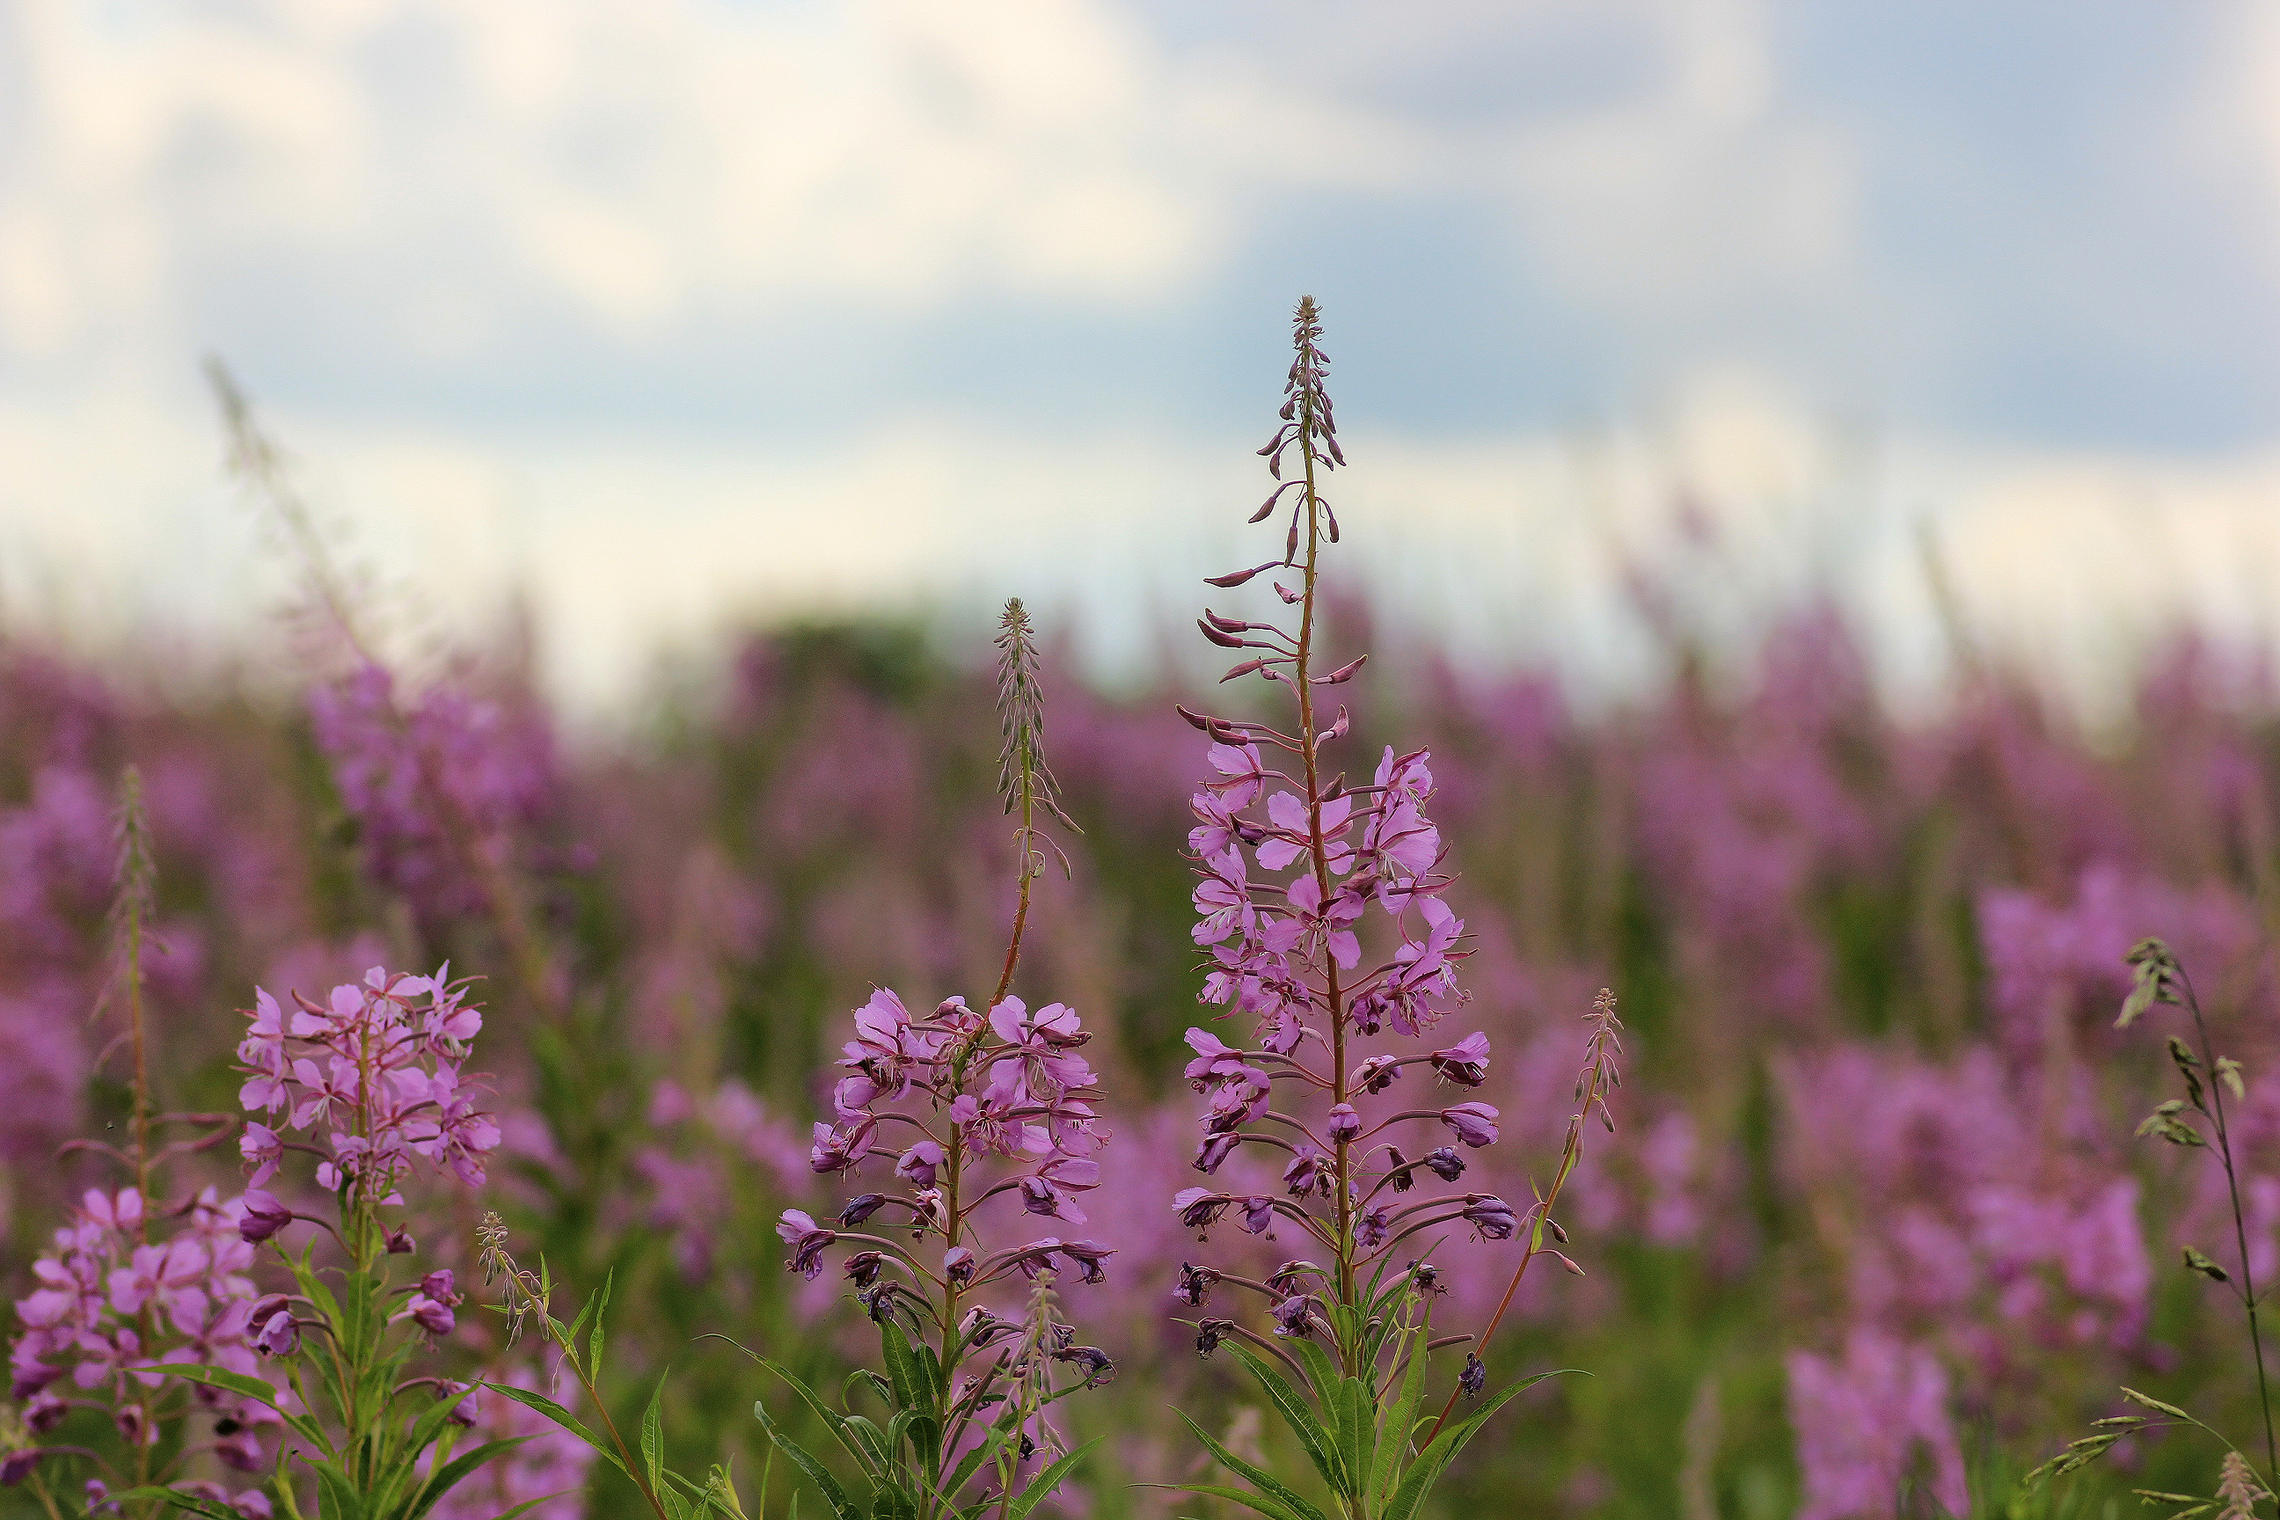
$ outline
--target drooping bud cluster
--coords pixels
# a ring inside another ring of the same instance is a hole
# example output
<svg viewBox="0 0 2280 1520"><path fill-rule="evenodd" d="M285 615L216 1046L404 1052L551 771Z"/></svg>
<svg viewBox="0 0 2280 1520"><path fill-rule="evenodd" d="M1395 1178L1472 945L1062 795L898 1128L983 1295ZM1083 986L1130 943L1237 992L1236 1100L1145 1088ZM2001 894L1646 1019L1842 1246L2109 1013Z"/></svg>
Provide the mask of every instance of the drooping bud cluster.
<svg viewBox="0 0 2280 1520"><path fill-rule="evenodd" d="M1313 1336L1325 1327L1327 1305L1355 1305L1359 1286L1424 1233L1460 1230L1482 1239L1508 1239L1522 1226L1518 1213L1494 1194L1463 1189L1469 1154L1498 1140L1497 1109L1468 1095L1487 1079L1490 1042L1478 1031L1438 1049L1364 1044L1390 1034L1415 1042L1465 1000L1455 973L1464 956L1463 923L1445 903L1444 845L1425 811L1434 791L1428 753L1385 751L1365 784L1328 768L1329 746L1348 733L1348 713L1322 723L1316 696L1351 679L1361 659L1317 675L1316 576L1321 537L1338 533L1317 478L1344 460L1335 438L1318 311L1310 299L1299 304L1282 422L1263 450L1278 483L1252 520L1264 521L1287 492L1295 496L1282 559L1212 579L1227 588L1273 569L1280 601L1299 608L1296 629L1207 611L1199 624L1208 640L1245 655L1225 679L1255 674L1288 688L1298 709L1290 727L1182 712L1210 737L1208 777L1194 799L1195 941L1211 953L1201 1000L1248 1014L1257 1035L1233 1045L1207 1029L1190 1029L1189 1083L1207 1099L1194 1167L1209 1176L1246 1145L1280 1153L1282 1191L1266 1196L1191 1186L1173 1200L1183 1224L1202 1234L1226 1216L1254 1234L1288 1221L1328 1251L1330 1266L1296 1261L1262 1283L1189 1265L1174 1293L1195 1308L1222 1279L1266 1294L1276 1335ZM1211 1320L1199 1344L1216 1343L1233 1325ZM1300 469L1284 480L1286 461L1295 450Z"/></svg>
<svg viewBox="0 0 2280 1520"><path fill-rule="evenodd" d="M397 1185L418 1166L449 1174L471 1188L484 1182L486 1159L501 1141L500 1127L477 1105L483 1089L461 1069L483 1017L466 998L467 983L450 981L447 967L428 978L373 968L361 984L337 985L324 1005L293 993L290 1013L261 989L237 1054L246 1078L239 1097L247 1112L271 1117L247 1123L239 1146L251 1176L241 1228L248 1241L268 1240L297 1216L267 1188L289 1151L316 1154L315 1183L341 1199L343 1219L373 1221L378 1207L402 1202Z"/></svg>

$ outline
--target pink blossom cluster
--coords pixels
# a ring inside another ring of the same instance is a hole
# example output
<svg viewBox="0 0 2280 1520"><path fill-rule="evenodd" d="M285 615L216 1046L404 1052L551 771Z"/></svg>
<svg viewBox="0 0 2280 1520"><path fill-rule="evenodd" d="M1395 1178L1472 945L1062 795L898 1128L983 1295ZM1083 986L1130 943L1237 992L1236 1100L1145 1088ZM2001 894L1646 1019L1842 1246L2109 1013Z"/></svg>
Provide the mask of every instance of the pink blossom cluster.
<svg viewBox="0 0 2280 1520"><path fill-rule="evenodd" d="M1936 1357L1871 1328L1852 1333L1841 1359L1794 1351L1788 1358L1789 1403L1803 1490L1797 1520L1892 1520L1910 1486L1929 1494L1946 1514L1961 1515L1970 1511L1960 1444L1948 1418L1949 1382Z"/></svg>
<svg viewBox="0 0 2280 1520"><path fill-rule="evenodd" d="M1012 1279L1028 1279L1049 1268L1087 1283L1102 1282L1111 1249L1092 1240L1031 1231L1087 1222L1079 1197L1099 1184L1100 1166L1094 1158L1108 1138L1095 1115L1096 1077L1079 1049L1090 1039L1074 1011L1057 1002L1032 1011L1019 997L1003 997L984 1016L953 996L923 1019L912 1018L897 994L881 988L854 1016L855 1037L846 1043L832 1100L834 1120L814 1124L811 1165L816 1174L853 1176L870 1168L891 1170L893 1191L863 1191L850 1198L829 1226L800 1209L785 1209L779 1225L790 1269L813 1281L833 1245L850 1246L841 1269L872 1316L935 1317L940 1303Z"/></svg>
<svg viewBox="0 0 2280 1520"><path fill-rule="evenodd" d="M11 1389L33 1434L52 1430L77 1406L103 1408L129 1445L155 1444L162 1434L153 1407L169 1380L154 1368L176 1365L216 1366L247 1375L257 1374L254 1318L262 1300L250 1275L255 1248L241 1236L244 1203L207 1188L181 1206L159 1212L130 1186L111 1193L91 1189L32 1269L37 1288L14 1305L23 1330L10 1350ZM278 1418L263 1404L202 1387L195 1390L196 1403L215 1420L214 1451L224 1465L251 1474L267 1466L255 1432Z"/></svg>
<svg viewBox="0 0 2280 1520"><path fill-rule="evenodd" d="M247 1121L239 1147L251 1174L242 1227L247 1240L265 1240L298 1216L263 1186L276 1177L288 1151L315 1155L315 1183L350 1207L401 1203L398 1182L418 1164L474 1187L484 1182L486 1158L502 1140L500 1126L477 1105L483 1090L461 1070L483 1017L466 999L467 983L450 981L447 967L430 977L390 972L376 965L360 984L337 985L324 1005L293 993L290 1013L262 989L237 1052L244 1078L239 1100L247 1112L270 1118Z"/></svg>
<svg viewBox="0 0 2280 1520"><path fill-rule="evenodd" d="M511 851L515 830L542 820L553 807L556 762L547 730L495 702L469 696L451 683L435 683L413 701L403 700L387 667L369 661L310 696L310 712L318 743L328 755L343 803L357 821L367 864L377 879L428 913L444 915L473 911L483 905L468 852L482 852L496 865Z"/></svg>

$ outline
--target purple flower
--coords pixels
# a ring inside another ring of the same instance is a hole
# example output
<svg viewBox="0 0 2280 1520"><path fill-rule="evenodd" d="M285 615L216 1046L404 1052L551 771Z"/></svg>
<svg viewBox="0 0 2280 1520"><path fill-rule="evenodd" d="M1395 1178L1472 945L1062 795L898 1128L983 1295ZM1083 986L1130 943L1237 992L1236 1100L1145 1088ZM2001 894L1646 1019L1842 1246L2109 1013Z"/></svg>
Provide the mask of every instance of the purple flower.
<svg viewBox="0 0 2280 1520"><path fill-rule="evenodd" d="M244 1208L238 1224L242 1238L251 1244L267 1241L293 1221L295 1215L273 1195L259 1188L249 1188L244 1196Z"/></svg>
<svg viewBox="0 0 2280 1520"><path fill-rule="evenodd" d="M896 1176L919 1187L928 1187L934 1185L943 1157L942 1148L932 1140L920 1140L907 1149L899 1158L894 1169Z"/></svg>
<svg viewBox="0 0 2280 1520"><path fill-rule="evenodd" d="M1487 1379L1487 1369L1477 1353L1469 1352L1459 1376L1459 1388L1466 1399L1476 1399L1485 1388Z"/></svg>
<svg viewBox="0 0 2280 1520"><path fill-rule="evenodd" d="M1272 1311L1275 1333L1286 1337L1297 1338L1309 1338L1320 1324L1319 1302L1312 1294L1293 1294L1274 1305Z"/></svg>
<svg viewBox="0 0 2280 1520"><path fill-rule="evenodd" d="M1475 1032L1454 1046L1434 1052L1430 1058L1433 1068L1445 1080L1460 1086L1477 1087L1485 1080L1490 1048L1488 1037L1483 1033Z"/></svg>
<svg viewBox="0 0 2280 1520"><path fill-rule="evenodd" d="M1296 1149L1282 1174L1282 1180L1292 1196L1304 1196L1322 1189L1328 1185L1331 1176L1324 1155L1311 1144L1301 1143Z"/></svg>
<svg viewBox="0 0 2280 1520"><path fill-rule="evenodd" d="M1498 1111L1493 1105L1477 1102L1466 1102L1442 1110L1440 1117L1462 1144L1470 1148L1483 1148L1494 1144L1498 1137L1497 1123Z"/></svg>
<svg viewBox="0 0 2280 1520"><path fill-rule="evenodd" d="M1338 1103L1329 1110L1326 1133L1333 1144L1349 1144L1360 1136L1362 1129L1360 1116L1351 1103Z"/></svg>
<svg viewBox="0 0 2280 1520"><path fill-rule="evenodd" d="M779 1236L792 1250L786 1267L812 1282L821 1274L821 1254L837 1237L836 1232L819 1226L807 1212L789 1208L782 1213L777 1229Z"/></svg>
<svg viewBox="0 0 2280 1520"><path fill-rule="evenodd" d="M1467 1165L1463 1157L1451 1147L1442 1146L1436 1148L1423 1158L1423 1164L1443 1181L1454 1182L1464 1174Z"/></svg>
<svg viewBox="0 0 2280 1520"><path fill-rule="evenodd" d="M1490 1240L1510 1239L1518 1227L1517 1217L1510 1207L1494 1195L1474 1195L1468 1198L1462 1217L1473 1226L1481 1237Z"/></svg>

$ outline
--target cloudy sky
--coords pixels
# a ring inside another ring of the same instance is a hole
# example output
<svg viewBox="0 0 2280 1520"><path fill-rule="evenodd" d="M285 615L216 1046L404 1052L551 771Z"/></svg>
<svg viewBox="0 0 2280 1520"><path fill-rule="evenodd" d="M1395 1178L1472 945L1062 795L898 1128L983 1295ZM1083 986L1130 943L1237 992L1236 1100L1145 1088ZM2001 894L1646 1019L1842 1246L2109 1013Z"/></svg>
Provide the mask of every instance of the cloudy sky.
<svg viewBox="0 0 2280 1520"><path fill-rule="evenodd" d="M1235 547L1281 376L1287 306L1304 289L1325 301L1348 453L1349 562L1390 605L1491 658L1556 660L1588 682L1634 675L1644 647L1620 610L1620 566L1667 556L1672 501L1696 499L1729 525L1723 568L1695 575L1708 621L1827 582L1859 609L1893 670L1923 671L1935 647L1918 546L1930 527L1976 624L2078 676L2184 608L2260 634L2280 583L2280 25L2258 0L2163 4L1668 0L825 3L821 0L0 0L0 618L104 638L256 628L279 570L227 487L198 359L224 355L298 456L302 479L377 571L463 624L516 590L536 606L562 689L596 703L632 693L659 647L692 646L731 621L853 606L980 610L1016 590L1076 623L1103 669L1146 659L1148 630Z"/></svg>

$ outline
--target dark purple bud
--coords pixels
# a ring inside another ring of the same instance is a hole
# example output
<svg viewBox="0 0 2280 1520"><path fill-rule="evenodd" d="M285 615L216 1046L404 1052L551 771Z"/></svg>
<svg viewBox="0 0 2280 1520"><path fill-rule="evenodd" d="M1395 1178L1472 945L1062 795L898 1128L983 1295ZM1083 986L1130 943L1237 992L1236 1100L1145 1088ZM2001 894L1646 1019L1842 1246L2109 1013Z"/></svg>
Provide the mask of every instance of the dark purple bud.
<svg viewBox="0 0 2280 1520"><path fill-rule="evenodd" d="M886 1194L868 1191L849 1200L837 1218L840 1225L847 1228L853 1228L864 1224L882 1207L890 1201Z"/></svg>
<svg viewBox="0 0 2280 1520"><path fill-rule="evenodd" d="M1225 1132L1207 1136L1200 1144L1192 1164L1195 1169L1208 1175L1216 1172L1219 1167L1241 1142L1241 1134L1233 1132Z"/></svg>
<svg viewBox="0 0 2280 1520"><path fill-rule="evenodd" d="M1362 1125L1358 1113L1351 1104L1341 1103L1334 1106L1329 1113L1327 1127L1328 1138L1335 1144L1349 1144L1360 1136Z"/></svg>
<svg viewBox="0 0 2280 1520"><path fill-rule="evenodd" d="M1198 1325L1196 1348L1199 1355L1209 1357L1234 1329L1233 1322L1227 1319L1207 1318Z"/></svg>
<svg viewBox="0 0 2280 1520"><path fill-rule="evenodd" d="M1223 1215L1233 1202L1227 1197L1198 1187L1181 1190L1173 1200L1183 1227L1205 1231Z"/></svg>
<svg viewBox="0 0 2280 1520"><path fill-rule="evenodd" d="M963 1286L972 1283L977 1270L977 1263L974 1252L969 1247L957 1246L945 1251L942 1267L944 1278L954 1285Z"/></svg>
<svg viewBox="0 0 2280 1520"><path fill-rule="evenodd" d="M1467 1164L1462 1156L1453 1149L1445 1146L1436 1148L1423 1159L1424 1165L1443 1181L1455 1181L1464 1174Z"/></svg>
<svg viewBox="0 0 2280 1520"><path fill-rule="evenodd" d="M1399 1060L1386 1054L1365 1059L1356 1070L1356 1079L1361 1089L1370 1094L1380 1094L1388 1089L1399 1072Z"/></svg>
<svg viewBox="0 0 2280 1520"><path fill-rule="evenodd" d="M1440 1283L1441 1271L1437 1266L1428 1262L1411 1261L1407 1268L1412 1287L1420 1294L1431 1295L1443 1291Z"/></svg>
<svg viewBox="0 0 2280 1520"><path fill-rule="evenodd" d="M1242 1228L1249 1233L1258 1234L1266 1233L1271 1229L1274 1218L1273 1199L1262 1196L1250 1196L1235 1201L1243 1210Z"/></svg>
<svg viewBox="0 0 2280 1520"><path fill-rule="evenodd" d="M224 1465L239 1472L255 1473L265 1471L268 1464L258 1441L250 1431L241 1430L216 1440L213 1449L216 1457Z"/></svg>
<svg viewBox="0 0 2280 1520"><path fill-rule="evenodd" d="M1472 1224L1481 1237L1490 1240L1510 1239L1518 1227L1517 1215L1505 1202L1493 1195L1475 1195L1467 1201L1462 1217Z"/></svg>
<svg viewBox="0 0 2280 1520"><path fill-rule="evenodd" d="M1470 1399L1477 1398L1485 1388L1487 1377L1485 1365L1476 1353L1469 1352L1459 1378L1459 1387L1465 1398Z"/></svg>
<svg viewBox="0 0 2280 1520"><path fill-rule="evenodd" d="M34 1447L12 1451L0 1457L0 1486L14 1487L23 1483L32 1473L45 1453L43 1449Z"/></svg>
<svg viewBox="0 0 2280 1520"><path fill-rule="evenodd" d="M1304 1196L1324 1186L1331 1180L1325 1157L1312 1144L1300 1143L1281 1175L1289 1192L1295 1196Z"/></svg>
<svg viewBox="0 0 2280 1520"><path fill-rule="evenodd" d="M299 1328L290 1308L280 1307L264 1316L258 1312L251 1322L254 1328L252 1343L258 1354L272 1358L290 1356L298 1349L300 1338Z"/></svg>
<svg viewBox="0 0 2280 1520"><path fill-rule="evenodd" d="M273 1194L261 1189L248 1189L243 1198L243 1211L239 1226L241 1237L248 1242L257 1244L268 1240L292 1222L294 1215Z"/></svg>
<svg viewBox="0 0 2280 1520"><path fill-rule="evenodd" d="M1366 1210L1356 1222L1356 1242L1365 1250L1374 1250L1384 1242L1389 1232L1389 1217L1385 1208L1381 1206Z"/></svg>
<svg viewBox="0 0 2280 1520"><path fill-rule="evenodd" d="M1273 1307L1272 1316L1275 1322L1275 1333L1289 1338L1308 1338L1319 1324L1316 1302L1312 1294L1298 1294L1285 1299Z"/></svg>
<svg viewBox="0 0 2280 1520"><path fill-rule="evenodd" d="M843 1272L860 1288L869 1288L878 1279L885 1260L884 1254L876 1250L864 1250L852 1254L843 1262Z"/></svg>
<svg viewBox="0 0 2280 1520"><path fill-rule="evenodd" d="M26 1428L34 1433L45 1433L60 1424L69 1414L70 1406L65 1400L53 1394L43 1393L31 1399L24 1407L23 1414Z"/></svg>
<svg viewBox="0 0 2280 1520"><path fill-rule="evenodd" d="M1498 1137L1497 1119L1499 1111L1492 1105L1479 1102L1466 1102L1443 1110L1439 1116L1461 1143L1470 1148L1481 1148L1494 1144Z"/></svg>
<svg viewBox="0 0 2280 1520"><path fill-rule="evenodd" d="M455 1290L455 1272L447 1268L427 1273L421 1280L419 1291L428 1297L444 1304L455 1306L462 1300Z"/></svg>
<svg viewBox="0 0 2280 1520"><path fill-rule="evenodd" d="M1389 1185L1396 1194L1414 1189L1415 1177L1405 1156L1398 1148L1387 1146Z"/></svg>
<svg viewBox="0 0 2280 1520"><path fill-rule="evenodd" d="M406 1312L413 1322L432 1337L448 1336L455 1327L455 1317L451 1306L421 1293L415 1293L408 1302Z"/></svg>
<svg viewBox="0 0 2280 1520"><path fill-rule="evenodd" d="M141 1404L126 1404L115 1407L113 1411L114 1424L121 1438L130 1446L151 1444L156 1441L159 1432Z"/></svg>
<svg viewBox="0 0 2280 1520"><path fill-rule="evenodd" d="M417 1249L417 1242L407 1229L399 1227L386 1234L385 1249L388 1254L411 1254Z"/></svg>
<svg viewBox="0 0 2280 1520"><path fill-rule="evenodd" d="M1177 1300L1192 1307L1199 1307L1205 1303L1211 1287L1220 1280L1220 1273L1210 1268L1198 1268L1183 1261L1174 1295Z"/></svg>
<svg viewBox="0 0 2280 1520"><path fill-rule="evenodd" d="M1060 1254L1078 1269L1080 1282L1096 1285L1105 1280L1104 1264L1107 1257L1114 1254L1114 1250L1090 1241L1067 1242L1059 1247Z"/></svg>

